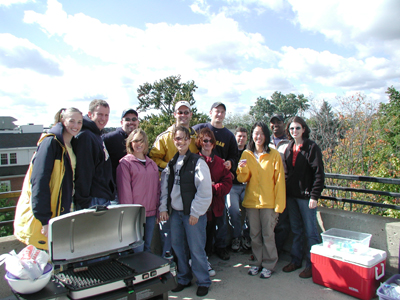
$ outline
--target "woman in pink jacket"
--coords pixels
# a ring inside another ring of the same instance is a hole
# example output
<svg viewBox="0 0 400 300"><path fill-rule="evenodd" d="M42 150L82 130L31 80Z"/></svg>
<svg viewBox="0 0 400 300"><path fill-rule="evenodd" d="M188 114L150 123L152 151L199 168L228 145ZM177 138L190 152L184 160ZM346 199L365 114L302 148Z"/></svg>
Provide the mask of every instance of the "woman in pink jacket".
<svg viewBox="0 0 400 300"><path fill-rule="evenodd" d="M116 172L116 179L119 203L122 204L139 204L144 206L146 211L146 220L144 242L144 246L134 248L135 252L145 251L150 252L151 241L158 211L160 195L160 185L158 168L154 161L147 157L148 149L148 139L146 134L142 129L138 128L131 132L126 141L126 145L127 155L121 159Z"/></svg>

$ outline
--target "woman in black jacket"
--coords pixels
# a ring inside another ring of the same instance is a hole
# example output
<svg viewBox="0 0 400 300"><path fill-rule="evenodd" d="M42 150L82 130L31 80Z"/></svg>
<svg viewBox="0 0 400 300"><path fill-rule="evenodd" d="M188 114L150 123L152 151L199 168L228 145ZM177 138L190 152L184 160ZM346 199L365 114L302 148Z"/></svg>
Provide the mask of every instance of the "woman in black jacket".
<svg viewBox="0 0 400 300"><path fill-rule="evenodd" d="M290 119L286 127L287 135L291 141L286 149L284 157L287 168L286 181L287 206L289 214L291 229L294 235L291 253L291 262L283 268L283 272L291 272L302 267L303 252L303 234L305 233L307 239L306 260L306 268L298 275L302 278L308 278L312 277L312 273L310 257L310 250L313 245L320 243L319 234L317 228L317 202L321 194L324 187L324 169L321 150L315 142L309 139L310 129L302 118L297 116Z"/></svg>

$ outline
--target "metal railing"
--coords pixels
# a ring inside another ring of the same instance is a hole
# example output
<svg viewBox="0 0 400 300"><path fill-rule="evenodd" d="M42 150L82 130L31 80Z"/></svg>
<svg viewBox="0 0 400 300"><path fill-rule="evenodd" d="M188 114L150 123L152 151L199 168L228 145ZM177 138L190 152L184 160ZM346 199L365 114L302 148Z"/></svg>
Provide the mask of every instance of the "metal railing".
<svg viewBox="0 0 400 300"><path fill-rule="evenodd" d="M324 200L330 200L336 203L341 203L343 207L348 202L350 206L350 210L352 210L354 204L358 205L400 210L400 200L400 193L376 190L364 188L347 187L335 185L325 185L324 193L320 198ZM328 173L324 175L328 179L351 181L386 184L400 185L400 179L390 178L385 178L365 176L349 175ZM396 204L392 204L370 201L360 200L361 196L358 194L369 195L375 195L393 197L393 202ZM337 191L341 191L350 196L341 197L337 196ZM357 195L357 199L353 199L352 195Z"/></svg>
<svg viewBox="0 0 400 300"><path fill-rule="evenodd" d="M377 207L388 209L400 210L400 199L400 193L394 192L382 191L363 188L346 187L335 185L325 185L324 193L320 198L323 200L329 200L335 203L341 203L343 207L347 202L350 206L351 211L354 205ZM400 179L374 177L326 173L325 176L328 179L351 181L400 185ZM348 193L351 195L353 193L367 195L376 195L393 197L395 204L391 204L355 199L352 197L339 197L335 191L340 191ZM21 191L14 191L10 192L0 192L0 199L15 198L20 196ZM9 212L15 211L15 205L10 207L6 207L0 208L0 215ZM0 221L0 226L12 226L13 220Z"/></svg>

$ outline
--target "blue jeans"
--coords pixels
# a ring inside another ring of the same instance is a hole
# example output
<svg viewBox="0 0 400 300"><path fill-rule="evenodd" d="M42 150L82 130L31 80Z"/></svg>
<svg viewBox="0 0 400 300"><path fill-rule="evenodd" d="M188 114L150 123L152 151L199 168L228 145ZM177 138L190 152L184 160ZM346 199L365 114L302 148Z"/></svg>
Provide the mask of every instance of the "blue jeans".
<svg viewBox="0 0 400 300"><path fill-rule="evenodd" d="M166 252L170 252L171 255L171 237L170 222L169 220L167 221L163 221L159 222L159 229L162 247L163 247L162 252L162 257L164 257L166 253Z"/></svg>
<svg viewBox="0 0 400 300"><path fill-rule="evenodd" d="M199 217L197 225L189 225L189 219L190 215L184 215L183 211L172 210L170 217L172 247L178 261L178 283L185 285L189 284L193 278L192 270L197 279L197 285L209 287L212 284L209 276L207 259L205 250L206 236L206 230L207 216L205 215ZM192 258L192 267L189 266L189 258Z"/></svg>
<svg viewBox="0 0 400 300"><path fill-rule="evenodd" d="M224 207L224 210L222 216L218 217L215 218L216 227L215 236L215 247L218 248L226 248L227 231L228 231L226 220L226 207Z"/></svg>
<svg viewBox="0 0 400 300"><path fill-rule="evenodd" d="M91 202L90 207L97 205L102 205L107 206L111 204L111 201L103 198L93 197L92 198Z"/></svg>
<svg viewBox="0 0 400 300"><path fill-rule="evenodd" d="M246 186L245 184L233 184L230 192L227 196L226 201L226 205L228 212L229 223L233 230L232 234L232 238L238 238L242 235L248 237L249 237L249 229L247 217L245 219L243 226L243 228L241 224L241 215L240 204L243 203Z"/></svg>
<svg viewBox="0 0 400 300"><path fill-rule="evenodd" d="M287 206L283 212L279 214L279 219L274 231L275 233L275 240L277 251L279 252L282 250L287 238L288 238L290 231L291 231L289 217L288 209Z"/></svg>
<svg viewBox="0 0 400 300"><path fill-rule="evenodd" d="M144 242L141 246L134 248L134 252L143 252L143 251L147 252L151 252L151 245L153 234L154 229L156 220L156 216L149 216L151 217L146 217L146 221L144 233Z"/></svg>
<svg viewBox="0 0 400 300"><path fill-rule="evenodd" d="M320 243L320 238L317 227L317 208L311 209L309 207L309 200L299 198L287 197L287 207L292 231L294 235L291 253L292 260L291 262L297 265L301 265L304 251L303 249L304 241L304 233L307 239L306 260L306 267L311 267L310 252L312 246Z"/></svg>

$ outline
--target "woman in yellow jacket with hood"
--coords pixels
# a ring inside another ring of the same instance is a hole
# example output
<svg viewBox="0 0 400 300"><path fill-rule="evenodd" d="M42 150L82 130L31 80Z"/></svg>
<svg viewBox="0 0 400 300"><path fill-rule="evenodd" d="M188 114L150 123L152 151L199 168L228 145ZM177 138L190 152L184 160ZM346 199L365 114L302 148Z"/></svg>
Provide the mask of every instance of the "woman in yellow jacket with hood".
<svg viewBox="0 0 400 300"><path fill-rule="evenodd" d="M244 151L239 162L237 173L237 178L239 182L247 182L244 199L242 204L246 209L247 215L249 220L252 251L255 259L254 264L248 271L248 275L256 275L261 272L260 278L270 278L278 260L278 256L275 241L274 228L277 222L278 215L284 211L286 203L285 176L284 169L280 154L277 150L269 148L270 135L268 127L264 122L256 122L251 131L251 138L247 150Z"/></svg>
<svg viewBox="0 0 400 300"><path fill-rule="evenodd" d="M31 244L38 248L48 250L48 223L51 218L70 212L73 193L73 182L76 159L71 146L70 140L80 132L82 125L82 114L77 108L69 108L67 109L61 109L56 115L55 120L56 122L49 132L42 135L38 142L38 147L32 159L27 173L24 180L23 186L19 200L17 204L14 222L14 235L22 242L28 245Z"/></svg>

